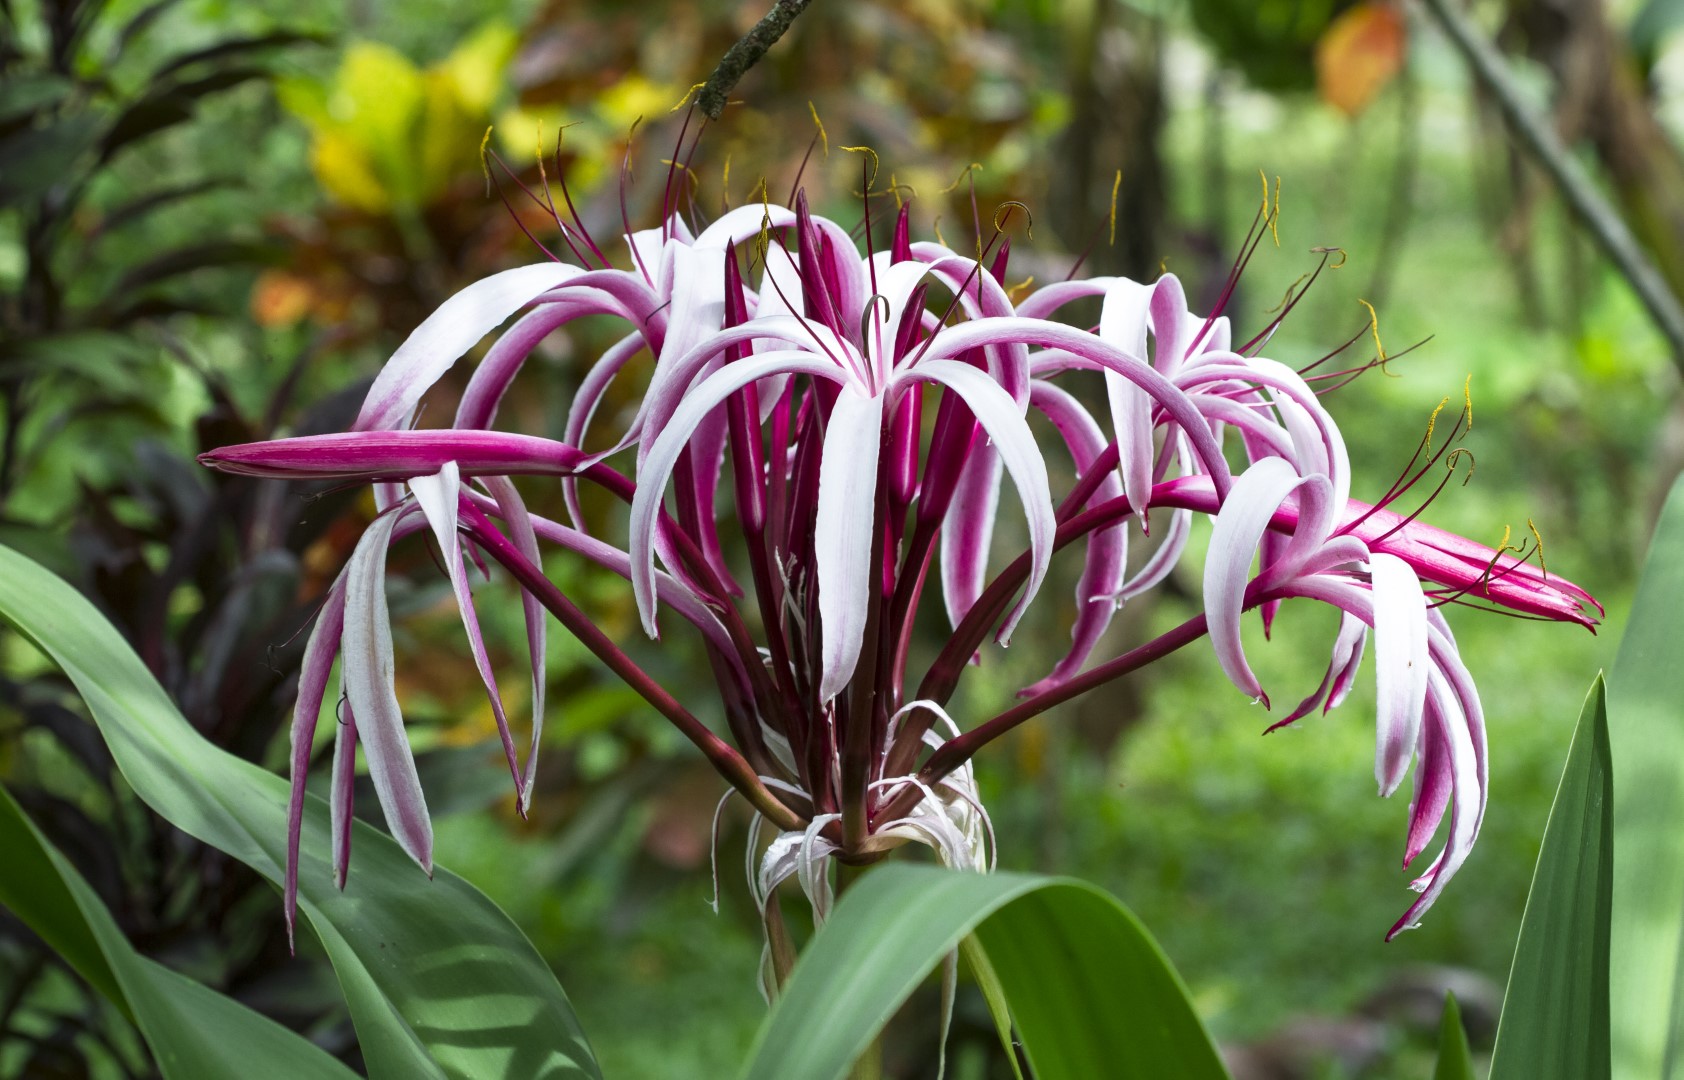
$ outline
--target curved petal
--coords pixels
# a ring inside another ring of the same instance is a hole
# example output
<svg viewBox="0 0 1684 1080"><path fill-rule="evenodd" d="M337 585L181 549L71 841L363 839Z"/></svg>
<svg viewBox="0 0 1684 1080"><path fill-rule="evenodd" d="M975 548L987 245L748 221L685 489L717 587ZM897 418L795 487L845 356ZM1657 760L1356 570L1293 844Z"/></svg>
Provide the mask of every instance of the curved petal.
<svg viewBox="0 0 1684 1080"><path fill-rule="evenodd" d="M958 394L991 440L1008 474L1012 477L1025 511L1031 543L1031 570L1023 593L1003 624L997 638L1001 645L1008 645L1013 630L1044 579L1051 556L1056 523L1045 465L1032 433L1015 400L986 374L962 362L947 360L927 360L900 376L936 382Z"/></svg>
<svg viewBox="0 0 1684 1080"><path fill-rule="evenodd" d="M1275 510L1303 482L1289 463L1279 458L1268 458L1255 464L1238 478L1216 517L1205 566L1203 591L1212 644L1224 673L1247 695L1268 705L1267 697L1247 663L1241 641L1241 615L1251 567L1262 536Z"/></svg>
<svg viewBox="0 0 1684 1080"><path fill-rule="evenodd" d="M944 603L951 624L956 628L981 594L986 582L986 564L997 516L1002 464L999 455L985 439L974 439L968 456L963 463L941 526L940 570Z"/></svg>
<svg viewBox="0 0 1684 1080"><path fill-rule="evenodd" d="M630 514L629 532L632 585L645 632L657 638L654 553L655 535L666 487L679 456L690 437L705 416L743 386L769 375L802 374L840 382L838 369L827 360L801 352L789 351L755 355L728 365L685 394L673 416L656 437L641 468Z"/></svg>
<svg viewBox="0 0 1684 1080"><path fill-rule="evenodd" d="M822 647L821 703L830 701L849 683L858 661L868 614L873 539L884 399L844 389L837 397L825 434L820 466L818 503L814 526L814 546Z"/></svg>
<svg viewBox="0 0 1684 1080"><path fill-rule="evenodd" d="M458 533L458 511L461 492L460 475L455 463L449 461L436 475L411 478L409 486L437 541L467 637L471 655L489 701L520 803L524 806L527 797L517 753L501 696L484 642L472 597Z"/></svg>
<svg viewBox="0 0 1684 1080"><path fill-rule="evenodd" d="M439 377L478 341L521 308L549 290L585 272L578 267L553 261L507 270L479 281L454 294L417 327L387 362L371 386L354 426L354 430L396 429L405 426L417 402Z"/></svg>
<svg viewBox="0 0 1684 1080"><path fill-rule="evenodd" d="M1119 452L1119 465L1124 491L1137 515L1144 520L1152 481L1153 447L1152 399L1145 391L1116 371L1107 370L1104 376ZM1150 288L1128 279L1118 279L1104 297L1098 337L1145 363L1149 307L1152 292Z"/></svg>
<svg viewBox="0 0 1684 1080"><path fill-rule="evenodd" d="M1375 615L1374 626L1378 704L1376 760L1376 776L1382 796L1390 795L1404 778L1419 736L1429 674L1429 645L1426 601L1417 576L1401 559L1378 552L1370 560Z"/></svg>
<svg viewBox="0 0 1684 1080"><path fill-rule="evenodd" d="M741 243L759 234L763 228L777 229L792 226L795 221L795 214L784 206L763 203L744 205L727 212L710 224L691 244L696 248L717 248L722 250L730 243Z"/></svg>
<svg viewBox="0 0 1684 1080"><path fill-rule="evenodd" d="M1119 525L1093 532L1087 540L1083 571L1076 587L1076 617L1071 629L1072 647L1048 676L1020 692L1019 696L1030 696L1053 688L1079 672L1113 619L1117 606L1115 598L1122 586L1128 547L1127 527ZM1085 408L1070 394L1038 379L1031 386L1031 403L1052 421L1070 450L1078 476L1086 474L1107 443L1101 429ZM1121 495L1121 483L1113 472L1104 479L1092 498L1096 503Z"/></svg>
<svg viewBox="0 0 1684 1080"><path fill-rule="evenodd" d="M524 589L520 589L527 636L531 682L531 739L521 791L520 811L524 817L530 805L545 711L547 636L546 613L540 601ZM504 476L488 476L481 481L496 502L499 515L505 522L510 539L525 558L535 566L542 566L533 519L513 482Z"/></svg>
<svg viewBox="0 0 1684 1080"><path fill-rule="evenodd" d="M296 918L297 881L302 820L307 777L314 738L332 667L338 655L345 611L345 576L343 571L333 584L324 600L307 643L301 665L290 736L290 793L288 813L287 860L283 894L290 949L292 945Z"/></svg>
<svg viewBox="0 0 1684 1080"><path fill-rule="evenodd" d="M394 689L394 657L385 588L385 558L399 513L389 512L370 525L357 545L347 569L345 622L342 640L344 690L355 716L376 793L395 840L431 874L432 828Z"/></svg>

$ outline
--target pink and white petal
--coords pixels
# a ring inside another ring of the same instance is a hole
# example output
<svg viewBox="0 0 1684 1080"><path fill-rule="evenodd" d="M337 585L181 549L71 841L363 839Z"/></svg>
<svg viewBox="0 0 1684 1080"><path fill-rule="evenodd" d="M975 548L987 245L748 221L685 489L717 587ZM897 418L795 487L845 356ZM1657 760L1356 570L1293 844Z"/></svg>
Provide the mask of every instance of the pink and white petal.
<svg viewBox="0 0 1684 1080"><path fill-rule="evenodd" d="M287 862L284 883L284 909L289 941L289 951L293 950L296 917L297 883L302 821L307 777L314 739L329 677L338 654L345 610L345 576L342 572L333 584L324 600L307 643L302 661L290 735L290 788L287 837Z"/></svg>
<svg viewBox="0 0 1684 1080"><path fill-rule="evenodd" d="M1157 586L1173 571L1186 547L1191 531L1192 511L1177 509L1171 512L1168 527L1162 531L1156 547L1132 577L1126 579L1116 594L1116 600L1120 604Z"/></svg>
<svg viewBox="0 0 1684 1080"><path fill-rule="evenodd" d="M421 397L467 350L521 308L549 290L584 272L577 267L553 261L508 270L478 281L450 297L412 332L380 371L369 391L353 428L360 431L403 428Z"/></svg>
<svg viewBox="0 0 1684 1080"><path fill-rule="evenodd" d="M972 320L942 329L929 346L924 363L961 355L971 349L998 343L1018 343L1067 350L1111 372L1115 372L1142 389L1184 432L1204 471L1209 474L1216 497L1224 497L1233 481L1225 457L1206 420L1184 390L1138 357L1086 331L1046 321L1013 316ZM1149 446L1144 452L1149 480L1152 457Z"/></svg>
<svg viewBox="0 0 1684 1080"><path fill-rule="evenodd" d="M1429 713L1422 728L1414 777L1414 788L1409 811L1409 820L1403 864L1406 868L1425 848L1437 830L1447 809L1452 791L1451 749L1442 736L1443 722L1436 714L1437 706L1433 696L1429 695L1427 708Z"/></svg>
<svg viewBox="0 0 1684 1080"><path fill-rule="evenodd" d="M1002 645L1009 644L1011 633L1043 581L1051 557L1056 524L1045 463L1021 409L1011 396L986 374L962 362L949 360L926 360L903 376L939 383L960 396L993 445L1016 488L1025 511L1030 539L1031 569L1023 594L1005 619L997 639Z"/></svg>
<svg viewBox="0 0 1684 1080"><path fill-rule="evenodd" d="M614 379L643 348L644 342L640 335L632 334L623 338L604 353L585 375L571 401L564 429L564 439L570 446L585 447L588 437L589 426ZM575 524L583 526L582 510L578 501L578 484L575 478L563 478L562 484L565 502ZM614 448L616 452L636 440L635 426Z"/></svg>
<svg viewBox="0 0 1684 1080"><path fill-rule="evenodd" d="M530 805L545 714L545 697L547 682L547 630L546 613L540 601L525 589L520 589L531 676L531 737L521 790L519 810L524 816ZM525 558L535 566L542 566L536 532L531 515L513 482L507 478L493 476L484 479L485 487L495 501L509 538Z"/></svg>
<svg viewBox="0 0 1684 1080"><path fill-rule="evenodd" d="M1054 282L1038 288L1016 306L1015 313L1025 318L1046 319L1063 306L1082 299L1104 295L1117 282L1115 277L1098 277Z"/></svg>
<svg viewBox="0 0 1684 1080"><path fill-rule="evenodd" d="M347 699L342 670L340 694L342 716L337 726L331 769L330 798L330 823L335 886L344 889L347 880L354 818L354 790L357 729L354 711Z"/></svg>
<svg viewBox="0 0 1684 1080"><path fill-rule="evenodd" d="M657 637L654 552L656 528L661 514L665 490L680 455L699 423L729 396L759 378L783 374L801 374L841 382L837 368L829 360L792 350L752 356L728 365L686 393L670 419L651 444L640 471L629 522L631 579L643 627L650 637Z"/></svg>
<svg viewBox="0 0 1684 1080"><path fill-rule="evenodd" d="M1022 697L1054 688L1079 671L1113 619L1117 607L1114 597L1121 587L1127 558L1128 534L1125 526L1119 525L1096 531L1088 539L1084 560L1084 568L1076 588L1077 613L1072 628L1072 647L1048 676L1019 693ZM1040 409L1059 431L1071 453L1078 476L1086 473L1107 443L1098 424L1074 397L1048 383L1037 381L1031 387L1031 406ZM1121 484L1114 473L1107 476L1093 495L1094 501L1104 501L1121 495Z"/></svg>
<svg viewBox="0 0 1684 1080"><path fill-rule="evenodd" d="M1000 457L984 437L973 438L969 455L962 466L941 529L940 569L944 603L951 624L956 627L979 598L986 582L987 560L997 516L1002 466Z"/></svg>
<svg viewBox="0 0 1684 1080"><path fill-rule="evenodd" d="M1176 274L1163 274L1152 287L1150 302L1150 318L1154 340L1153 366L1168 375L1179 369L1201 323L1195 321L1189 326L1190 316L1187 308L1185 292Z"/></svg>
<svg viewBox="0 0 1684 1080"><path fill-rule="evenodd" d="M1418 578L1405 562L1392 556L1376 552L1369 561L1374 600L1374 628L1377 686L1377 714L1376 776L1381 796L1389 796L1403 780L1419 737L1430 669L1426 600Z"/></svg>
<svg viewBox="0 0 1684 1080"><path fill-rule="evenodd" d="M458 513L461 488L459 473L454 462L448 463L436 475L413 478L408 484L438 543L468 640L472 658L487 695L520 802L525 802L523 777L505 709L484 642L470 588L458 532Z"/></svg>
<svg viewBox="0 0 1684 1080"><path fill-rule="evenodd" d="M1303 482L1289 463L1279 458L1265 458L1237 478L1215 519L1204 574L1203 595L1213 648L1224 672L1243 693L1266 704L1268 700L1245 658L1241 638L1241 618L1252 565L1262 537L1279 505Z"/></svg>
<svg viewBox="0 0 1684 1080"><path fill-rule="evenodd" d="M1354 673L1368 629L1362 618L1344 611L1331 653L1330 663L1318 687L1297 706L1288 716L1266 729L1265 734L1293 723L1321 706L1324 713L1339 703L1333 700L1343 679L1345 694L1349 689L1349 679Z"/></svg>
<svg viewBox="0 0 1684 1080"><path fill-rule="evenodd" d="M884 399L844 388L837 398L826 429L820 465L818 502L814 525L814 545L822 646L820 702L828 702L846 687L858 663L868 613L873 540Z"/></svg>
<svg viewBox="0 0 1684 1080"><path fill-rule="evenodd" d="M1116 371L1106 370L1105 381L1119 452L1119 466L1124 491L1136 513L1144 521L1151 488L1153 464L1153 442L1152 399L1145 391ZM1151 292L1149 288L1127 279L1119 279L1104 298L1099 327L1099 337L1142 363L1146 364L1148 315Z"/></svg>
<svg viewBox="0 0 1684 1080"><path fill-rule="evenodd" d="M355 714L375 790L393 836L407 853L431 873L432 828L394 689L394 657L385 588L385 557L398 516L394 511L377 519L364 533L347 567L345 624L342 636L342 670L347 698Z"/></svg>
<svg viewBox="0 0 1684 1080"><path fill-rule="evenodd" d="M1388 940L1405 930L1416 928L1422 915L1429 909L1466 859L1477 837L1484 804L1484 788L1472 740L1455 695L1439 672L1434 672L1430 687L1435 699L1433 714L1438 733L1449 752L1451 779L1450 819L1449 834L1444 847L1428 871L1412 886L1421 890L1421 894L1387 934Z"/></svg>
<svg viewBox="0 0 1684 1080"><path fill-rule="evenodd" d="M716 248L722 250L730 243L740 244L761 233L763 228L778 229L792 226L795 222L795 214L783 206L764 203L744 205L729 211L708 225L691 245L697 248Z"/></svg>

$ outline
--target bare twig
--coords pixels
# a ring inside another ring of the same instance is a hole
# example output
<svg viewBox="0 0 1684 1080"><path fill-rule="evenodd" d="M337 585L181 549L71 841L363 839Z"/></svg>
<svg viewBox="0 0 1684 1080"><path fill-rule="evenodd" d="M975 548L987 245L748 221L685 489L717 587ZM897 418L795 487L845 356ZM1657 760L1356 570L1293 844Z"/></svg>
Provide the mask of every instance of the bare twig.
<svg viewBox="0 0 1684 1080"><path fill-rule="evenodd" d="M1548 123L1520 94L1501 55L1452 0L1414 0L1431 14L1463 55L1475 77L1497 103L1507 122L1558 188L1563 197L1608 258L1624 276L1671 347L1675 363L1684 369L1684 309L1648 255L1644 252L1620 215L1612 208Z"/></svg>
<svg viewBox="0 0 1684 1080"><path fill-rule="evenodd" d="M702 112L711 120L719 119L727 102L727 96L741 78L782 36L793 22L810 4L812 0L777 0L771 11L746 35L734 44L721 60L705 84L697 100Z"/></svg>

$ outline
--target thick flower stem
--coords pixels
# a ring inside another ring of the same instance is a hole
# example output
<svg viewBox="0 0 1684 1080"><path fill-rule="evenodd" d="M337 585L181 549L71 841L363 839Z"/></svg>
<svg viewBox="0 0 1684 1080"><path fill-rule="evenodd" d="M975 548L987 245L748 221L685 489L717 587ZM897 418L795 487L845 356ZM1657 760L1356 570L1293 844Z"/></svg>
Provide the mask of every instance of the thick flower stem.
<svg viewBox="0 0 1684 1080"><path fill-rule="evenodd" d="M475 542L509 571L525 590L540 601L584 646L671 722L704 754L714 766L752 805L781 830L801 829L806 823L766 788L747 761L701 722L623 652L491 523L482 511L469 502L462 506L462 522Z"/></svg>

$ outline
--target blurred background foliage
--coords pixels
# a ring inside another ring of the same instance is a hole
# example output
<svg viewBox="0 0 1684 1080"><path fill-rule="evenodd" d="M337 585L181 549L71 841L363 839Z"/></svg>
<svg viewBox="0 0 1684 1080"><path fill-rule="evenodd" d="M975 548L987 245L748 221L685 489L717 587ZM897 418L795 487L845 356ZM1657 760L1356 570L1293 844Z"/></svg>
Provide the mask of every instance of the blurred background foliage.
<svg viewBox="0 0 1684 1080"><path fill-rule="evenodd" d="M1271 355L1301 366L1355 335L1353 351L1426 343L1333 396L1364 498L1386 490L1440 399L1471 385L1477 477L1436 501L1427 518L1487 542L1535 520L1555 568L1606 600L1610 625L1597 636L1464 613L1455 624L1490 713L1493 796L1480 848L1423 929L1384 946L1380 936L1404 904L1403 805L1373 798L1371 693L1274 737L1199 649L1031 725L981 761L1005 866L1072 872L1115 890L1160 935L1243 1078L1424 1075L1443 989L1456 989L1477 1048L1488 1043L1544 819L1585 684L1617 640L1658 498L1684 461L1675 358L1444 43L1414 10L1382 0L866 0L815 4L747 78L683 175L701 217L804 182L825 213L857 221L860 160L834 148L868 143L922 231L963 249L1004 199L1028 204L1035 232L1014 234L1011 280L1061 278L1083 252L1090 272L1177 273L1208 308L1258 206L1258 171L1281 179L1280 245L1260 248L1235 300L1240 328L1260 326L1325 245L1346 249L1270 344ZM245 481L200 471L191 454L227 442L346 426L377 364L426 313L467 281L539 256L554 227L488 188L481 143L530 184L561 169L596 235L653 223L682 116L673 107L764 10L755 2L184 0L2 0L0 21L0 538L69 575L113 618L200 729L236 753L281 769L302 628L373 508L361 493ZM723 787L668 729L562 634L550 635L553 714L531 819L517 817L443 580L420 540L394 556L400 689L439 824L438 858L491 893L559 970L611 1077L728 1075L759 1020L757 924L735 869L746 822L726 813L719 916L710 912L709 822ZM142 951L240 997L358 1063L342 1003L311 942L288 960L277 897L258 878L158 821L127 790L63 680L14 636L0 637L0 780L87 877ZM1480 0L1472 9L1679 291L1684 293L1684 5L1668 0ZM145 1052L121 1019L17 922L0 916L0 1076L147 1076ZM1060 566L1018 649L991 652L956 700L960 715L986 715L1047 669L1066 632L1074 567ZM708 701L699 654L642 645L628 591L556 556L546 569L687 701ZM546 342L504 418L511 428L557 436L583 358L606 343L590 323ZM1325 620L1287 608L1274 646L1254 641L1253 661L1280 695L1315 684ZM1116 651L1183 619L1198 600L1195 575L1128 606L1112 631ZM981 1002L962 997L952 1062L959 1077L1005 1076ZM500 664L524 655L518 603L492 587L481 612ZM898 1032L887 1054L892 1075L931 1074L935 1023ZM460 375L431 396L423 424L449 416ZM561 512L553 485L531 486L534 510ZM610 507L586 501L610 537ZM1372 341L1362 298L1381 312Z"/></svg>

